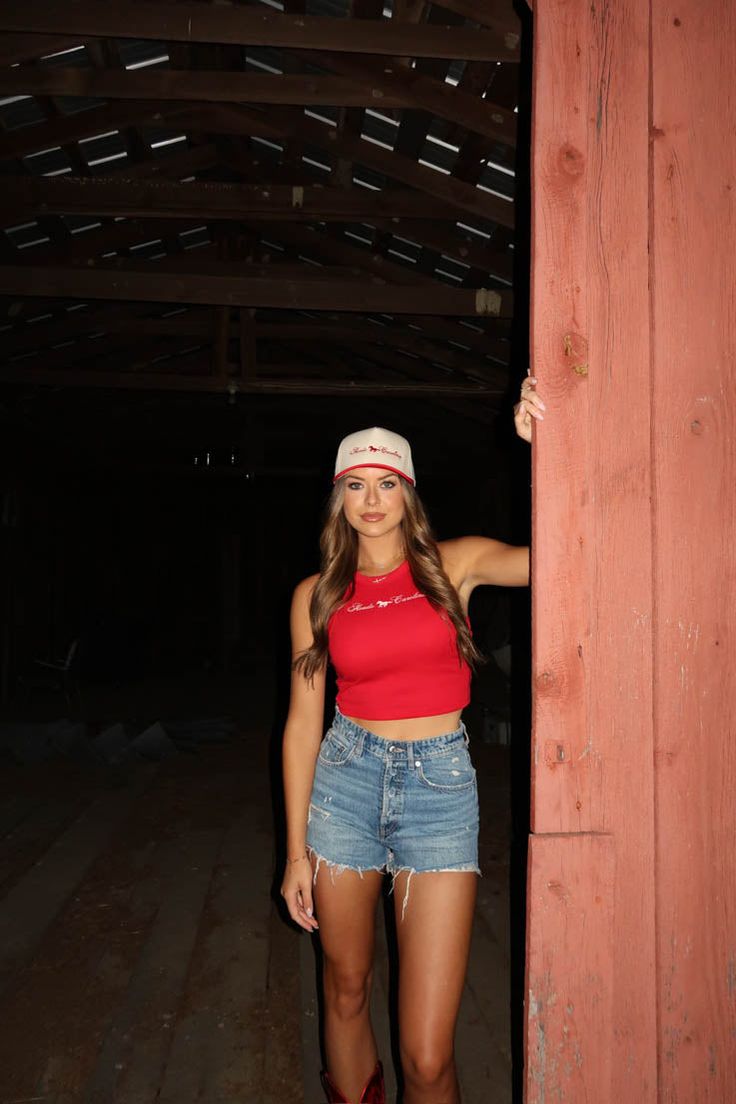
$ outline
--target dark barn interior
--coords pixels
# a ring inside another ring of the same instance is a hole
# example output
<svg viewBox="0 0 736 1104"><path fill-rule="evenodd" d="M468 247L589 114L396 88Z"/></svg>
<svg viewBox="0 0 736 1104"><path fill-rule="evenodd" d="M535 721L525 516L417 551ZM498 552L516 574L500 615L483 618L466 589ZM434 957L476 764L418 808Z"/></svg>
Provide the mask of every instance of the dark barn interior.
<svg viewBox="0 0 736 1104"><path fill-rule="evenodd" d="M512 0L295 0L223 4L189 0L38 0L21 6L0 0L0 161L3 218L0 239L0 701L0 1021L0 1101L317 1103L319 1059L315 953L284 920L277 893L282 853L277 751L289 679L288 606L294 584L318 568L318 536L337 443L347 432L382 424L411 439L421 495L440 538L476 532L520 544L528 541L528 449L513 437L510 406L527 363L529 26ZM471 969L457 1036L465 1104L510 1102L518 1068L518 983L523 935L509 913L511 820L524 838L528 596L483 587L470 608L474 634L489 660L476 677L468 717L481 784L483 872ZM393 1046L391 930L382 937L375 1009L387 1056Z"/></svg>

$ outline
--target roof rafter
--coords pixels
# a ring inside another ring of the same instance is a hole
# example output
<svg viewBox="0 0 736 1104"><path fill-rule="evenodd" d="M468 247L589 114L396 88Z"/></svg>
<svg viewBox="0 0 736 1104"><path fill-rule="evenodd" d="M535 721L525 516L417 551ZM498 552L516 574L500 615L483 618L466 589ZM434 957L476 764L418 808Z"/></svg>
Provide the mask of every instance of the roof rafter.
<svg viewBox="0 0 736 1104"><path fill-rule="evenodd" d="M60 146L72 141L81 141L109 131L129 126L154 126L169 125L176 116L189 114L201 106L196 103L123 101L77 112L62 118L21 127L0 136L0 160L22 157Z"/></svg>
<svg viewBox="0 0 736 1104"><path fill-rule="evenodd" d="M0 295L55 296L114 300L125 299L145 301L321 310L400 313L428 312L455 316L498 315L510 313L511 295L486 289L469 290L447 287L438 283L413 287L372 283L347 284L343 281L287 280L278 277L268 278L239 277L231 273L220 275L157 271L154 265L137 271L112 267L89 270L66 266L40 268L1 265L0 270Z"/></svg>
<svg viewBox="0 0 736 1104"><path fill-rule="evenodd" d="M391 180L398 181L442 200L456 209L469 212L482 219L511 228L514 223L513 203L487 191L461 181L391 150L386 150L371 142L305 116L298 130L299 135L316 146L326 148L329 158L338 155L382 173ZM294 128L277 107L261 112L237 105L220 105L212 108L203 108L187 120L189 126L195 126L197 117L202 127L215 133L250 134L282 142L294 134Z"/></svg>
<svg viewBox="0 0 736 1104"><path fill-rule="evenodd" d="M509 251L497 248L493 242L471 237L471 230L462 231L456 227L457 218L454 214L450 220L423 220L375 217L370 220L373 226L396 237L403 237L420 246L428 246L436 252L487 273L508 284L512 283L513 257ZM306 165L301 166L297 177L282 166L255 156L245 155L231 149L222 149L222 159L243 175L248 183L262 182L265 186L278 183L301 183L316 182L324 186L324 177Z"/></svg>
<svg viewBox="0 0 736 1104"><path fill-rule="evenodd" d="M126 180L117 176L113 178L79 178L69 177L3 178L3 200L7 213L3 221L22 213L73 213L138 218L153 217L157 218L246 219L260 216L269 220L283 219L298 222L330 219L343 222L388 218L447 219L451 217L446 205L436 198L407 189L384 189L380 191L350 190L315 185L297 186L260 184L225 184L217 182L173 182L160 179Z"/></svg>
<svg viewBox="0 0 736 1104"><path fill-rule="evenodd" d="M94 98L227 103L231 102L325 106L348 106L392 108L423 108L491 139L513 145L515 141L515 119L511 113L441 82L413 75L410 71L387 72L353 59L330 63L330 67L342 70L343 75L274 74L165 69L131 72L119 69L103 68L17 66L0 70L0 93L45 96L55 95Z"/></svg>
<svg viewBox="0 0 736 1104"><path fill-rule="evenodd" d="M390 395L394 396L439 398L446 397L499 397L500 391L491 387L436 383L424 384L411 381L404 383L384 383L349 380L343 381L309 380L254 380L246 382L239 378L210 375L188 375L176 373L111 372L103 370L56 371L39 368L8 367L0 365L0 381L10 383L154 390L169 390L243 394L312 395L355 397Z"/></svg>
<svg viewBox="0 0 736 1104"><path fill-rule="evenodd" d="M0 0L0 30L13 33L78 34L85 37L146 38L168 41L311 48L400 56L512 61L519 60L518 42L509 45L505 34L488 29L397 23L387 20L356 21L317 16L279 14L261 5L247 7L161 0L117 0L114 4L100 3L96 0L68 0L61 8L56 0L35 0L31 5L18 5L15 0Z"/></svg>

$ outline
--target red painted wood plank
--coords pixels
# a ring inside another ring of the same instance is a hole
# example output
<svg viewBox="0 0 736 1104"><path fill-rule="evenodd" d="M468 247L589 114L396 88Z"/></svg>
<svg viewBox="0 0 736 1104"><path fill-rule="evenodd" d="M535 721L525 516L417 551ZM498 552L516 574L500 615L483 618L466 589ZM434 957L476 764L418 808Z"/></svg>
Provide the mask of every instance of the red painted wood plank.
<svg viewBox="0 0 736 1104"><path fill-rule="evenodd" d="M532 830L549 832L594 830L601 823L600 811L590 801L591 774L599 762L598 756L583 756L588 732L584 659L590 633L587 594L589 583L589 381L581 368L588 360L586 241L588 178L587 153L588 141L589 21L584 0L548 0L537 9L534 84L532 318L532 358L551 416L535 440L533 484L533 573L535 581L533 625L534 679L532 806Z"/></svg>
<svg viewBox="0 0 736 1104"><path fill-rule="evenodd" d="M611 836L578 834L563 836L533 836L531 843L528 888L530 919L527 934L526 1104L543 1104L552 1100L601 1103L610 1100L613 1031L615 866L614 842Z"/></svg>
<svg viewBox="0 0 736 1104"><path fill-rule="evenodd" d="M610 1081L592 1096L583 1096L572 1070L565 1100L604 1103L626 1097L642 1104L656 1100L656 1044L654 950L654 847L652 699L652 625L648 256L648 8L631 0L596 6L583 0L539 0L535 5L535 84L533 174L533 363L550 413L535 433L533 472L534 519L533 706L533 847L539 834L600 832L612 834L616 850L614 990L610 1025L601 1020L581 1028L580 1049L586 1063L602 1053L601 1030L609 1030ZM585 967L572 949L568 961L556 955L554 984L585 985ZM535 899L530 900L530 928L541 942L546 936L534 918ZM530 964L542 950L531 945Z"/></svg>
<svg viewBox="0 0 736 1104"><path fill-rule="evenodd" d="M736 153L733 130L736 108L733 75L736 64L736 9L731 1L655 0L653 7L653 295L655 400L653 410L656 505L655 571L657 586L655 713L656 721L657 955L659 999L659 1098L678 1104L736 1101L736 748L733 729L736 716L735 642L736 546L736 443L732 419L736 395L733 243L736 239Z"/></svg>

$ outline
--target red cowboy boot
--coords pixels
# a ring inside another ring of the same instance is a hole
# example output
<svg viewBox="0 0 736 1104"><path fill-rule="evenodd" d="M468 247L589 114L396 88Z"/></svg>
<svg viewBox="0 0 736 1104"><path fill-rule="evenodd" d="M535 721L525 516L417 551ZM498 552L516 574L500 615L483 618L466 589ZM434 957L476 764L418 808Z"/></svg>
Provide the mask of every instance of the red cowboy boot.
<svg viewBox="0 0 736 1104"><path fill-rule="evenodd" d="M386 1099L382 1064L379 1060L360 1097L360 1104L386 1104Z"/></svg>
<svg viewBox="0 0 736 1104"><path fill-rule="evenodd" d="M385 1091L382 1064L378 1061L374 1070L364 1088L357 1104L386 1104ZM327 1097L328 1104L349 1104L348 1100L335 1085L327 1072L322 1072L322 1081Z"/></svg>

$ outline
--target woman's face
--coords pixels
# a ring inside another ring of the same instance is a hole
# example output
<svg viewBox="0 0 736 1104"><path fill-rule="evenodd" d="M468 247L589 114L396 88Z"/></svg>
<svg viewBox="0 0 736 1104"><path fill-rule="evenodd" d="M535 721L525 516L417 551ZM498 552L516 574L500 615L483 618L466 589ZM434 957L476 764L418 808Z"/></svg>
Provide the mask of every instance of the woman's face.
<svg viewBox="0 0 736 1104"><path fill-rule="evenodd" d="M361 535L368 537L383 536L400 526L405 512L402 478L390 471L369 467L352 470L344 478L344 514L350 525Z"/></svg>

